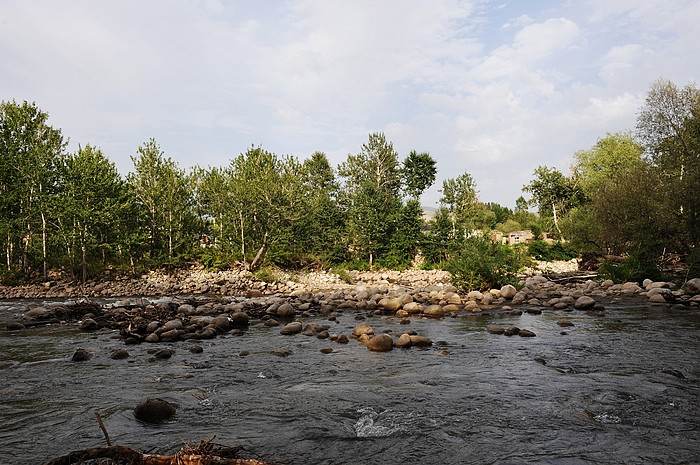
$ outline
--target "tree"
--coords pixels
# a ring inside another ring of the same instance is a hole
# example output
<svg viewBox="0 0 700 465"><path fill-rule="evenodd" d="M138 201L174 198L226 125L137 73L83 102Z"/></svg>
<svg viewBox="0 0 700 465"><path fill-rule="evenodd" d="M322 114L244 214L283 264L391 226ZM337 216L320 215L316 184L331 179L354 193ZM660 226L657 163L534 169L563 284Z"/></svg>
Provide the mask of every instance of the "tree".
<svg viewBox="0 0 700 465"><path fill-rule="evenodd" d="M532 174L536 177L528 185L524 186L522 190L532 194L532 204L537 205L539 209L539 213L541 217L545 217L552 218L553 224L557 230L560 237L564 237L559 226L559 218L575 206L579 205L585 201L583 192L574 180L566 177L555 168L549 168L545 166L539 166Z"/></svg>
<svg viewBox="0 0 700 465"><path fill-rule="evenodd" d="M376 258L386 252L391 236L396 232L396 214L402 205L399 194L401 186L401 172L399 168L398 157L391 142L387 141L383 133L371 133L367 143L363 144L361 154L349 155L347 159L339 168L339 175L345 178L343 195L348 211L347 231L350 241L350 245L359 256L366 256L371 267Z"/></svg>
<svg viewBox="0 0 700 465"><path fill-rule="evenodd" d="M403 163L404 189L407 195L414 200L418 200L421 194L434 183L437 171L436 166L436 161L427 153L417 153L414 149L406 158Z"/></svg>
<svg viewBox="0 0 700 465"><path fill-rule="evenodd" d="M486 209L478 200L475 182L469 173L464 173L457 177L444 180L441 192L440 204L445 207L449 215L452 228L451 235L452 240L463 240L467 238L473 230L477 228L479 216Z"/></svg>
<svg viewBox="0 0 700 465"><path fill-rule="evenodd" d="M0 102L0 230L5 247L7 269L11 268L14 262L15 250L21 250L21 267L25 273L31 269L37 236L41 236L39 252L41 259L43 276L47 277L48 257L49 212L56 183L57 163L65 145L61 131L52 127L47 124L48 114L40 110L34 103L30 104L25 101L20 105L14 102Z"/></svg>
<svg viewBox="0 0 700 465"><path fill-rule="evenodd" d="M670 81L660 79L653 83L638 117L637 130L664 182L668 208L676 213L676 221L684 225L684 229L676 239L683 248L696 247L700 244L700 163L700 122L700 92L694 84L679 88Z"/></svg>
<svg viewBox="0 0 700 465"><path fill-rule="evenodd" d="M644 148L628 133L609 133L603 138L598 140L596 144L589 150L576 152L575 157L574 176L583 190L587 195L592 195L594 191L604 185L613 181L620 171L628 169L633 165L638 166L645 163L643 159Z"/></svg>
<svg viewBox="0 0 700 465"><path fill-rule="evenodd" d="M190 181L185 174L172 159L166 157L154 139L150 140L138 148L138 156L132 156L135 171L127 178L139 203L144 210L148 223L148 237L150 248L150 258L157 260L166 259L171 263L177 254L182 254L195 242L192 229L194 216L192 211L193 199Z"/></svg>
<svg viewBox="0 0 700 465"><path fill-rule="evenodd" d="M102 151L87 144L84 148L80 147L77 152L64 157L60 189L61 195L61 212L58 220L64 231L64 238L68 256L72 258L75 248L80 249L80 262L82 281L87 281L89 257L96 257L98 251L102 251L103 258L106 251L115 248L114 238L121 210L120 203L124 196L124 184L114 164L103 155Z"/></svg>

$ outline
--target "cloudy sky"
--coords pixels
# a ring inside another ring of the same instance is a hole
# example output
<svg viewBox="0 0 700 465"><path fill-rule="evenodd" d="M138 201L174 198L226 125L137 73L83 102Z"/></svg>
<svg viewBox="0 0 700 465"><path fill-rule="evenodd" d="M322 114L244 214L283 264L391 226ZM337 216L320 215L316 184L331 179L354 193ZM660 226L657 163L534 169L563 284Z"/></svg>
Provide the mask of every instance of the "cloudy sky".
<svg viewBox="0 0 700 465"><path fill-rule="evenodd" d="M696 0L300 0L296 1L138 0L0 0L0 100L33 101L50 116L49 123L70 139L69 151L86 144L98 145L124 175L132 169L131 155L151 137L182 167L227 165L230 159L255 144L275 153L305 158L317 150L324 151L335 166L360 149L370 132L383 131L403 159L412 149L429 152L438 162L438 183L423 196L423 204L433 206L439 198L442 180L467 172L475 178L481 199L512 207L538 165L554 166L567 173L575 151L589 148L608 132L631 130L651 83L662 76L681 86L700 80L700 2Z"/></svg>

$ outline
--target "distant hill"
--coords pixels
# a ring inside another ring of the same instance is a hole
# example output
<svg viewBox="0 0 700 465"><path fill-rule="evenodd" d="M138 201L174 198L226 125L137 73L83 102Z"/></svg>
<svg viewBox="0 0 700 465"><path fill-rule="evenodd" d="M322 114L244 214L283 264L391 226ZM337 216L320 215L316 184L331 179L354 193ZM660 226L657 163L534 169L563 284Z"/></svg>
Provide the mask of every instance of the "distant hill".
<svg viewBox="0 0 700 465"><path fill-rule="evenodd" d="M423 217L424 221L431 221L434 217L437 210L437 208L433 207L422 206L423 212Z"/></svg>

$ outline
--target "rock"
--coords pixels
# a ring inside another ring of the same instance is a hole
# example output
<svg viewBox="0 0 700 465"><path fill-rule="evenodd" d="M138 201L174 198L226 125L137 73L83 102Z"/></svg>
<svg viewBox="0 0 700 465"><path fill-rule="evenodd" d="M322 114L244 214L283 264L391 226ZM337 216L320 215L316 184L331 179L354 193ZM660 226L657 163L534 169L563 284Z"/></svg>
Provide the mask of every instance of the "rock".
<svg viewBox="0 0 700 465"><path fill-rule="evenodd" d="M536 336L535 333L529 330L523 329L521 329L518 334L522 337L534 337Z"/></svg>
<svg viewBox="0 0 700 465"><path fill-rule="evenodd" d="M379 303L384 309L388 311L393 312L397 311L402 305L401 299L397 298L384 298L386 299L381 299Z"/></svg>
<svg viewBox="0 0 700 465"><path fill-rule="evenodd" d="M381 335L376 335L370 338L366 345L369 350L372 351L382 352L391 351L393 347L393 340L391 336L387 334L379 334Z"/></svg>
<svg viewBox="0 0 700 465"><path fill-rule="evenodd" d="M364 322L363 322L356 326L352 333L353 338L354 337L359 337L363 335L374 335L374 332L372 328L368 323Z"/></svg>
<svg viewBox="0 0 700 465"><path fill-rule="evenodd" d="M665 303L667 302L663 295L659 293L655 294L654 294L649 297L649 301L653 303Z"/></svg>
<svg viewBox="0 0 700 465"><path fill-rule="evenodd" d="M162 360L166 360L170 358L171 358L174 353L174 351L169 349L159 349L159 350L155 352L154 357L157 359Z"/></svg>
<svg viewBox="0 0 700 465"><path fill-rule="evenodd" d="M6 328L9 331L17 331L25 329L25 327L22 323L16 322L11 322L13 323L9 323Z"/></svg>
<svg viewBox="0 0 700 465"><path fill-rule="evenodd" d="M596 303L594 299L588 296L581 296L576 300L574 304L574 308L581 310L585 310L592 309L595 305Z"/></svg>
<svg viewBox="0 0 700 465"><path fill-rule="evenodd" d="M503 334L505 330L504 329L503 327L496 325L491 325L486 328L488 333L493 334Z"/></svg>
<svg viewBox="0 0 700 465"><path fill-rule="evenodd" d="M517 335L520 333L520 329L516 326L511 326L505 330L503 334L506 336L510 336Z"/></svg>
<svg viewBox="0 0 700 465"><path fill-rule="evenodd" d="M229 317L221 316L220 317L216 317L212 319L211 324L215 326L218 331L220 331L225 332L230 330L230 322L228 318Z"/></svg>
<svg viewBox="0 0 700 465"><path fill-rule="evenodd" d="M198 345L193 345L189 350L189 352L196 354L202 353L203 352L203 348L202 347Z"/></svg>
<svg viewBox="0 0 700 465"><path fill-rule="evenodd" d="M38 320L45 319L49 318L53 316L53 311L47 308L41 307L36 307L31 309L22 316L26 319L33 320Z"/></svg>
<svg viewBox="0 0 700 465"><path fill-rule="evenodd" d="M483 298L483 294L481 292L477 291L471 291L467 294L466 299L469 300L480 300Z"/></svg>
<svg viewBox="0 0 700 465"><path fill-rule="evenodd" d="M660 289L658 288L669 289L671 285L667 282L648 282L647 284L643 284L644 290L645 288L648 292L649 291L653 289ZM647 281L649 280L645 280L645 282Z"/></svg>
<svg viewBox="0 0 700 465"><path fill-rule="evenodd" d="M320 352L324 354L329 354L333 352L333 349L331 348L324 348L320 349Z"/></svg>
<svg viewBox="0 0 700 465"><path fill-rule="evenodd" d="M683 292L690 295L694 296L700 294L700 278L693 278L684 283L682 287Z"/></svg>
<svg viewBox="0 0 700 465"><path fill-rule="evenodd" d="M411 336L408 334L404 333L399 336L396 341L394 345L398 348L409 348L411 345Z"/></svg>
<svg viewBox="0 0 700 465"><path fill-rule="evenodd" d="M427 347L432 345L432 340L424 336L415 335L411 335L410 337L411 343L412 346L419 347Z"/></svg>
<svg viewBox="0 0 700 465"><path fill-rule="evenodd" d="M342 344L346 344L350 341L349 340L347 336L348 335L342 334L341 335L337 337L336 342Z"/></svg>
<svg viewBox="0 0 700 465"><path fill-rule="evenodd" d="M175 341L179 338L180 334L180 332L176 329L171 329L171 330L163 332L159 336L161 341L166 342L171 342Z"/></svg>
<svg viewBox="0 0 700 465"><path fill-rule="evenodd" d="M561 319L557 320L557 325L564 327L569 327L574 326L573 322L567 319Z"/></svg>
<svg viewBox="0 0 700 465"><path fill-rule="evenodd" d="M71 360L74 362L86 361L92 358L92 354L90 353L86 350L82 348L80 348L76 350L76 351L73 355Z"/></svg>
<svg viewBox="0 0 700 465"><path fill-rule="evenodd" d="M173 330L179 330L183 328L183 324L182 320L178 319L167 321L163 327L163 331L165 332Z"/></svg>
<svg viewBox="0 0 700 465"><path fill-rule="evenodd" d="M423 306L419 303L414 301L405 304L402 310L408 313L409 314L414 314L419 313L423 310Z"/></svg>
<svg viewBox="0 0 700 465"><path fill-rule="evenodd" d="M535 275L527 278L525 282L525 286L528 287L534 287L541 284L548 282L548 279L541 275Z"/></svg>
<svg viewBox="0 0 700 465"><path fill-rule="evenodd" d="M193 315L195 312L195 307L189 304L183 304L178 307L177 312L179 314L189 316L189 315Z"/></svg>
<svg viewBox="0 0 700 465"><path fill-rule="evenodd" d="M295 311L294 307L290 304L288 303L284 303L278 307L276 313L278 316L283 317L290 317L294 316L295 312Z"/></svg>
<svg viewBox="0 0 700 465"><path fill-rule="evenodd" d="M500 290L500 296L508 300L510 300L516 295L517 291L517 289L513 286L508 284L508 285L503 286Z"/></svg>
<svg viewBox="0 0 700 465"><path fill-rule="evenodd" d="M154 333L161 325L162 324L158 321L152 321L147 325L146 330L146 332L149 333Z"/></svg>
<svg viewBox="0 0 700 465"><path fill-rule="evenodd" d="M446 313L451 313L458 312L460 309L459 305L453 304L448 304L443 307L443 311Z"/></svg>
<svg viewBox="0 0 700 465"><path fill-rule="evenodd" d="M2 361L0 361L0 370L3 370L8 368L12 366L13 365L12 362Z"/></svg>
<svg viewBox="0 0 700 465"><path fill-rule="evenodd" d="M113 351L110 356L111 359L118 360L125 359L129 357L129 354L126 350L122 349L118 349L114 351Z"/></svg>
<svg viewBox="0 0 700 465"><path fill-rule="evenodd" d="M426 316L430 317L439 318L444 316L445 312L442 306L440 305L434 304L436 305L430 305L423 310L423 314Z"/></svg>
<svg viewBox="0 0 700 465"><path fill-rule="evenodd" d="M249 317L247 313L239 311L232 314L230 323L234 327L238 328L247 327L249 323Z"/></svg>
<svg viewBox="0 0 700 465"><path fill-rule="evenodd" d="M279 326L280 323L276 320L271 318L267 320L266 320L264 324L266 326L271 327L275 326Z"/></svg>
<svg viewBox="0 0 700 465"><path fill-rule="evenodd" d="M85 318L80 324L80 330L83 331L93 331L99 328L96 322L91 318Z"/></svg>
<svg viewBox="0 0 700 465"><path fill-rule="evenodd" d="M134 410L134 414L137 419L144 422L158 424L172 417L176 411L176 407L172 404L160 398L147 398L139 404Z"/></svg>
<svg viewBox="0 0 700 465"><path fill-rule="evenodd" d="M160 342L160 338L156 333L152 333L145 337L145 342L152 343Z"/></svg>
<svg viewBox="0 0 700 465"><path fill-rule="evenodd" d="M281 334L288 335L296 334L302 331L303 326L301 322L297 321L295 321L285 325L280 331Z"/></svg>

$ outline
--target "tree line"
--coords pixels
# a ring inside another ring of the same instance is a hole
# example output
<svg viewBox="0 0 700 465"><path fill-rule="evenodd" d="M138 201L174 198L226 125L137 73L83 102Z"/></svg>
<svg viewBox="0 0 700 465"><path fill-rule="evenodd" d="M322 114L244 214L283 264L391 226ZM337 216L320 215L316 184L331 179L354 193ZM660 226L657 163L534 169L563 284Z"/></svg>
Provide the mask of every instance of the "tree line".
<svg viewBox="0 0 700 465"><path fill-rule="evenodd" d="M221 167L182 169L152 139L143 143L132 157L133 170L124 178L101 149L87 144L69 154L61 130L48 125L48 115L32 103L0 102L0 242L4 257L3 280L47 278L50 270L59 270L84 281L109 269L124 273L197 260L214 269L240 264L253 271L266 263L286 267L331 266L404 268L417 265L447 268L460 278L464 287L477 288L512 280L528 252L503 246L489 239L491 231L509 232L527 228L537 233L550 232L570 250L615 254L632 254L652 261L668 254L697 255L699 198L700 98L694 85L680 89L669 81L654 82L638 118L637 133L608 134L589 150L576 153L569 175L545 166L536 169L531 182L523 189L532 199L518 198L515 210L479 200L475 181L468 172L442 182L440 207L431 220L425 222L419 196L436 181L436 162L429 153L411 152L402 160L384 133L371 133L361 149L334 169L323 152L316 152L306 159L272 153L253 145ZM537 215L528 209L537 205Z"/></svg>

